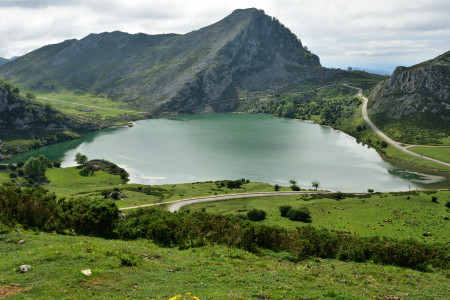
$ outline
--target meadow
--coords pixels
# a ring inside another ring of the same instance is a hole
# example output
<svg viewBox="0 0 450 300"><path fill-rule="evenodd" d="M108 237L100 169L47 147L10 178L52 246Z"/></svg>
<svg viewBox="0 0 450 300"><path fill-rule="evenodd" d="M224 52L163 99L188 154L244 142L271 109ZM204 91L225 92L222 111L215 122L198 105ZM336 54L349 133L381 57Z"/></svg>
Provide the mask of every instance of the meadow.
<svg viewBox="0 0 450 300"><path fill-rule="evenodd" d="M131 299L168 299L177 295L193 294L202 299L387 299L448 299L449 294L448 275L445 271L423 272L399 267L378 265L370 262L362 263L347 262L331 259L313 258L297 262L288 254L264 251L257 255L246 251L217 245L212 245L184 250L161 247L144 239L132 241L110 240L92 237L61 235L22 230L0 233L0 298L6 296L10 299ZM16 271L21 264L32 265L32 270L22 274ZM85 276L80 271L91 269L92 276ZM25 240L20 246L18 240Z"/></svg>

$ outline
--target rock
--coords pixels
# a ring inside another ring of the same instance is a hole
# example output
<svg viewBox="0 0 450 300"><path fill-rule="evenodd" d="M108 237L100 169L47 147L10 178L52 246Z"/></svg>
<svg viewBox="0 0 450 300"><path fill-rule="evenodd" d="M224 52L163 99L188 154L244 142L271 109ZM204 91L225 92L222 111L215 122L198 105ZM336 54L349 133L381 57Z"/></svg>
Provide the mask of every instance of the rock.
<svg viewBox="0 0 450 300"><path fill-rule="evenodd" d="M31 270L33 268L29 265L21 265L19 268L19 273L25 273Z"/></svg>
<svg viewBox="0 0 450 300"><path fill-rule="evenodd" d="M14 287L19 287L22 286L18 283L11 283L10 285Z"/></svg>
<svg viewBox="0 0 450 300"><path fill-rule="evenodd" d="M91 276L92 274L91 270L89 269L85 269L87 270L81 270L81 274L82 273L87 276Z"/></svg>
<svg viewBox="0 0 450 300"><path fill-rule="evenodd" d="M17 243L20 245L25 243L25 240L21 240Z"/></svg>
<svg viewBox="0 0 450 300"><path fill-rule="evenodd" d="M16 232L20 233L20 229L16 227L15 230Z"/></svg>

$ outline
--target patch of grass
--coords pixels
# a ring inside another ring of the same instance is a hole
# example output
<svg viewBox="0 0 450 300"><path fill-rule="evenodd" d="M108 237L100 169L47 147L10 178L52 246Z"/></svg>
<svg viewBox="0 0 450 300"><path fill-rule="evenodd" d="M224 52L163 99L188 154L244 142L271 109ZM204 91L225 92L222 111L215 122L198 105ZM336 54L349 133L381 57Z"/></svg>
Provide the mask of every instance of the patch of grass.
<svg viewBox="0 0 450 300"><path fill-rule="evenodd" d="M66 113L91 118L98 118L117 117L125 114L133 116L139 116L140 114L126 103L118 101L113 101L102 95L93 95L82 92L75 92L64 90L58 90L57 94L44 90L35 90L34 93L38 96L36 100L45 104L49 104L53 107ZM95 106L97 107L89 107L83 105ZM55 101L50 99L60 100L62 101Z"/></svg>
<svg viewBox="0 0 450 300"><path fill-rule="evenodd" d="M444 218L450 218L449 210L443 205L450 200L450 191L441 191L433 193L423 192L381 194L376 194L365 197L356 197L348 196L338 201L329 196L312 196L308 195L296 196L265 197L223 201L190 205L182 208L200 212L203 208L207 213L238 215L243 210L261 209L267 212L266 219L260 223L271 226L275 225L294 230L298 227L311 225L317 228L323 227L331 230L346 231L350 233L368 237L383 236L392 238L405 239L411 238L426 243L441 242L450 243L450 221ZM279 206L289 205L295 208L307 207L311 214L311 223L301 223L292 221L280 216ZM431 202L432 196L437 197L439 203ZM424 234L431 232L430 236Z"/></svg>
<svg viewBox="0 0 450 300"><path fill-rule="evenodd" d="M334 297L343 299L382 298L386 295L417 298L444 299L448 293L448 279L444 271L439 271L424 273L404 268L377 265L372 263L356 263L318 258L294 263L288 254L265 251L257 255L245 251L218 246L211 246L179 250L175 248L161 248L146 240L138 240L130 242L78 236L66 236L27 232L18 233L14 232L0 235L0 276L5 284L17 283L26 289L15 295L15 299L31 298L36 299L90 298L94 297L112 299L140 298L167 299L178 294L192 293L202 299L230 299L230 290L235 298L238 293L246 299L281 299ZM32 270L23 274L17 273L17 267L23 264L32 265ZM92 276L85 276L80 272L86 269L92 270ZM17 242L23 238L26 242L19 246Z"/></svg>
<svg viewBox="0 0 450 300"><path fill-rule="evenodd" d="M450 163L450 147L424 147L417 146L413 147L409 147L408 149L419 154L420 154L433 158L449 163Z"/></svg>

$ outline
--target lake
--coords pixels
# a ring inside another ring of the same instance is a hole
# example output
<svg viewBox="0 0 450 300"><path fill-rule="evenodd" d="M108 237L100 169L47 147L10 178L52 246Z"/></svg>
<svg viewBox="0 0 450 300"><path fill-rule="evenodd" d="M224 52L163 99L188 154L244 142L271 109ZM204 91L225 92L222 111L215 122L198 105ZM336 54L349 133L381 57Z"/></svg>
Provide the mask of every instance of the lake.
<svg viewBox="0 0 450 300"><path fill-rule="evenodd" d="M395 191L413 189L424 186L419 181L430 179L425 175L395 166L383 160L375 150L357 143L354 138L334 129L296 120L280 118L268 115L232 114L201 114L137 121L133 127L113 128L84 135L81 139L39 148L25 155L16 156L15 160L23 160L30 156L43 154L52 159L61 159L63 167L75 165L74 158L77 151L87 155L89 159L102 158L111 161L124 168L130 173L130 182L146 184L162 184L245 178L250 180L282 185L289 185L289 179L295 179L301 188L311 188L311 182L317 179L321 184L321 188L336 191L350 192L365 191L370 188L376 191Z"/></svg>

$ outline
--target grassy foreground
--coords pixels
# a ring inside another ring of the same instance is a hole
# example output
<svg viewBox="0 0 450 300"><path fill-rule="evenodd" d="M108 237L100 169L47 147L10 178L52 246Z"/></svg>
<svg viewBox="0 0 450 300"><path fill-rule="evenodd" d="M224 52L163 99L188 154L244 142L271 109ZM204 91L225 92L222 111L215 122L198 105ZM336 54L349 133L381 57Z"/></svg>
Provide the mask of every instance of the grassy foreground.
<svg viewBox="0 0 450 300"><path fill-rule="evenodd" d="M102 299L168 299L178 294L192 293L202 299L232 299L237 299L238 292L245 299L394 299L389 296L411 299L447 299L450 292L448 274L443 271L428 273L402 268L365 263L344 262L319 258L293 263L289 254L266 252L257 255L241 250L217 246L210 246L180 250L173 248L161 248L146 240L139 240L131 242L79 236L67 236L28 232L13 232L0 234L0 299L3 292L11 292L11 299L85 299L89 298ZM23 264L32 265L32 270L21 275L16 269ZM80 272L87 269L92 271L92 276L85 276ZM11 283L17 283L21 287L11 287ZM17 244L20 239L26 240L24 244Z"/></svg>

